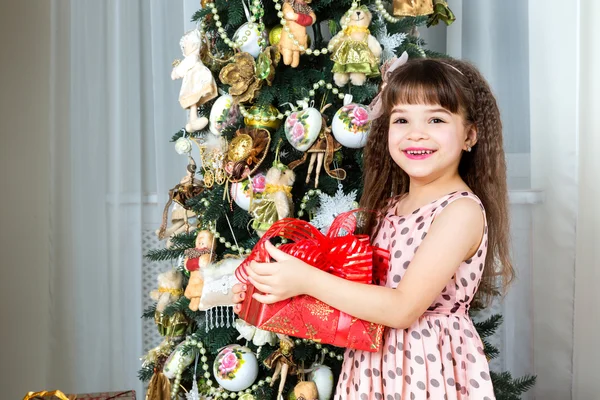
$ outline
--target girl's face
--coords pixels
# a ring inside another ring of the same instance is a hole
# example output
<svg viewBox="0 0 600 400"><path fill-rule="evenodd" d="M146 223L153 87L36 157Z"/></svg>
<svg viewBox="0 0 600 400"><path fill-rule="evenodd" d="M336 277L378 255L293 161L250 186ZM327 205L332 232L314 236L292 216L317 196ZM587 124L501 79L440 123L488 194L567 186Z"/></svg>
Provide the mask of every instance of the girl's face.
<svg viewBox="0 0 600 400"><path fill-rule="evenodd" d="M473 125L466 124L462 114L454 114L438 105L416 104L398 104L392 110L389 123L388 139L389 153L398 166L408 174L412 182L419 181L425 184L443 177L449 177L458 173L458 167L462 153L476 143L476 131Z"/></svg>

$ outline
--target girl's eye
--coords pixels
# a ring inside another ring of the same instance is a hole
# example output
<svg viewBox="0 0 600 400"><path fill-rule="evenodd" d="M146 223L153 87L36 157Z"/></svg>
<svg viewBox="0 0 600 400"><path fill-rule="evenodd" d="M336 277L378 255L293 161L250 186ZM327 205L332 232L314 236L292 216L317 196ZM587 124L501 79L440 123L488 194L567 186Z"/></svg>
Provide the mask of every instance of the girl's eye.
<svg viewBox="0 0 600 400"><path fill-rule="evenodd" d="M438 118L433 118L429 121L435 124L440 123L444 123L444 121L442 119Z"/></svg>
<svg viewBox="0 0 600 400"><path fill-rule="evenodd" d="M397 118L394 122L394 124L399 124L397 123L403 124L407 123L407 120L403 118Z"/></svg>

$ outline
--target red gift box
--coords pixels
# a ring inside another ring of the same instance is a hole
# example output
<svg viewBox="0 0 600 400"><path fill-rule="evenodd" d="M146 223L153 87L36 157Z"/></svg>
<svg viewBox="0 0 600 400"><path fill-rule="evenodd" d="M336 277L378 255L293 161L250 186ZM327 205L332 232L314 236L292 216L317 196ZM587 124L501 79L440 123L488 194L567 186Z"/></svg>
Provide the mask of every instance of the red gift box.
<svg viewBox="0 0 600 400"><path fill-rule="evenodd" d="M236 276L240 282L247 283L246 267L250 261L266 262L271 259L265 247L266 241L277 236L285 238L294 243L282 245L280 249L289 254L302 260L315 267L345 279L368 284L372 283L374 271L386 271L389 260L389 251L370 245L368 235L353 235L356 225L356 210L338 215L325 235L306 221L290 218L277 221L262 237L246 260L236 269ZM307 295L302 295L269 305L262 304L252 298L255 288L248 283L248 290L239 315L245 321L261 329L342 347L371 351L379 351L384 326L355 318Z"/></svg>

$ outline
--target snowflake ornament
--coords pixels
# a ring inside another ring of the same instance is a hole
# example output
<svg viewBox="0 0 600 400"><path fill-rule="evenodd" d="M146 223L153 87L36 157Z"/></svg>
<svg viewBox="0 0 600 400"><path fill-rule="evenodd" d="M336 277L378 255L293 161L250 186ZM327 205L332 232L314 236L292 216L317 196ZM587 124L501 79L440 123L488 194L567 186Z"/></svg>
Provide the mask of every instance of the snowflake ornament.
<svg viewBox="0 0 600 400"><path fill-rule="evenodd" d="M347 194L343 193L341 184L333 197L325 193L319 193L320 205L316 211L314 216L311 220L311 224L320 229L324 234L328 230L334 220L339 214L350 211L358 207L358 205L356 201L357 191L355 190Z"/></svg>
<svg viewBox="0 0 600 400"><path fill-rule="evenodd" d="M406 39L407 35L406 33L402 33L388 34L387 27L384 23L382 28L377 36L377 39L382 46L383 50L381 57L382 63L396 56L395 51L403 42Z"/></svg>

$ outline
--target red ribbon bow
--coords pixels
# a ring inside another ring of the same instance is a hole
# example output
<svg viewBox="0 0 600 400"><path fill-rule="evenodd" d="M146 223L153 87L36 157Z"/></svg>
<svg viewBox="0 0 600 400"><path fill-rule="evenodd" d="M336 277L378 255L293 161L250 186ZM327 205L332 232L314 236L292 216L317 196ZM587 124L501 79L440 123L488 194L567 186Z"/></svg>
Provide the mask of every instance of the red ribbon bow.
<svg viewBox="0 0 600 400"><path fill-rule="evenodd" d="M287 218L275 222L259 241L249 256L237 269L235 274L240 282L246 283L248 278L246 267L252 261L266 262L271 259L264 245L271 238L279 236L295 242L294 243L282 245L281 250L315 267L333 274L339 277L361 283L372 283L373 275L372 269L373 263L373 246L370 246L368 235L352 235L357 225L356 209L339 215L334 220L326 235L322 234L317 228L305 221L292 218Z"/></svg>

